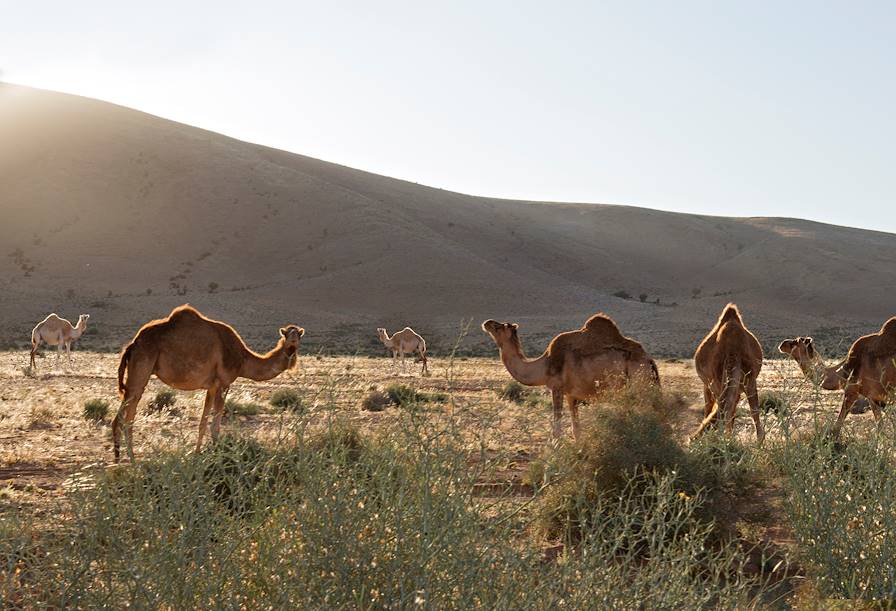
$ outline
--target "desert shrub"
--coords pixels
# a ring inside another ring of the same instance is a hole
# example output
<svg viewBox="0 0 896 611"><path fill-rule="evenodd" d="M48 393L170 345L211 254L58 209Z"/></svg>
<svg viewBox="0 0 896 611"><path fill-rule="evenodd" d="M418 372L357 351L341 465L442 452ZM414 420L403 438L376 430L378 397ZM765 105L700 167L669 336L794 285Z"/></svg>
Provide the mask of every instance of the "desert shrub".
<svg viewBox="0 0 896 611"><path fill-rule="evenodd" d="M846 443L834 442L821 430L806 440L789 438L777 451L776 462L785 473L787 494L785 508L798 548L798 555L820 597L854 600L892 600L896 595L896 495L896 480L892 477L896 462L896 447L890 430L864 438L851 439Z"/></svg>
<svg viewBox="0 0 896 611"><path fill-rule="evenodd" d="M731 496L743 495L757 484L757 474L758 470L753 447L746 445L734 436L727 434L720 430L709 430L691 443L689 449L694 469L700 473L703 484L713 491L725 490Z"/></svg>
<svg viewBox="0 0 896 611"><path fill-rule="evenodd" d="M262 405L250 399L239 399L235 397L226 399L225 404L225 414L228 416L250 416L262 413L264 409Z"/></svg>
<svg viewBox="0 0 896 611"><path fill-rule="evenodd" d="M273 406L285 411L289 411L297 413L303 413L308 410L301 395L297 390L291 389L278 389L272 394L269 402Z"/></svg>
<svg viewBox="0 0 896 611"><path fill-rule="evenodd" d="M129 468L91 470L92 485L68 490L61 510L67 518L58 525L32 524L18 515L0 514L0 583L5 599L23 608L91 608L114 605L141 608L247 607L252 608L606 608L705 608L750 608L755 584L743 575L740 551L726 545L710 545L708 530L692 518L700 504L700 496L682 496L674 476L642 476L623 482L618 492L595 499L604 520L590 524L577 551L558 562L544 562L540 541L525 535L517 503L488 503L487 509L472 496L483 471L471 466L460 431L413 420L413 425L370 437L341 421L318 431L297 430L273 446L228 436L198 454L182 450L154 452Z"/></svg>
<svg viewBox="0 0 896 611"><path fill-rule="evenodd" d="M619 298L624 299L631 299L632 295L626 291L624 290L620 290L615 292L614 291L613 295Z"/></svg>
<svg viewBox="0 0 896 611"><path fill-rule="evenodd" d="M86 401L83 403L82 412L83 419L92 422L97 423L103 421L107 417L110 405L109 401L102 399L95 398Z"/></svg>
<svg viewBox="0 0 896 611"><path fill-rule="evenodd" d="M49 406L41 404L31 406L28 416L28 424L30 428L48 428L52 427L56 419L56 412Z"/></svg>
<svg viewBox="0 0 896 611"><path fill-rule="evenodd" d="M689 454L676 438L671 425L680 399L676 394L665 395L655 385L633 384L606 397L610 402L583 419L582 433L577 443L561 445L545 462L542 475L550 484L538 509L540 529L551 537L563 537L575 543L596 523L605 518L598 511L600 499L607 495L618 494L634 476L672 475L679 490L686 495L693 495L710 482L699 461Z"/></svg>
<svg viewBox="0 0 896 611"><path fill-rule="evenodd" d="M528 394L528 389L516 380L511 380L506 383L498 393L500 398L514 403L521 404Z"/></svg>
<svg viewBox="0 0 896 611"><path fill-rule="evenodd" d="M383 410L394 403L393 402L390 396L381 390L373 389L362 399L361 408L366 411L378 412Z"/></svg>
<svg viewBox="0 0 896 611"><path fill-rule="evenodd" d="M780 416L784 416L788 414L790 405L788 400L783 394L774 392L767 391L760 394L759 401L761 411L766 414L773 413Z"/></svg>
<svg viewBox="0 0 896 611"><path fill-rule="evenodd" d="M147 412L151 414L154 413L158 413L171 408L176 404L176 394L174 390L167 388L165 388L158 391L154 396L147 404Z"/></svg>
<svg viewBox="0 0 896 611"><path fill-rule="evenodd" d="M393 383L386 387L385 392L393 403L400 407L405 408L413 407L418 404L426 401L426 396L409 386L404 384Z"/></svg>

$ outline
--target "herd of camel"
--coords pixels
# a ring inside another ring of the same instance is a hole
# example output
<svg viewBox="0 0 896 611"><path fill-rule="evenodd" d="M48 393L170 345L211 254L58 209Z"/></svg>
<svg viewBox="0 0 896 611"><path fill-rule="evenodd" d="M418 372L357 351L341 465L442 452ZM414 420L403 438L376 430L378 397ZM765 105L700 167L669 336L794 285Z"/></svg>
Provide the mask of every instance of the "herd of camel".
<svg viewBox="0 0 896 611"><path fill-rule="evenodd" d="M132 429L139 401L152 374L176 390L207 390L196 447L199 452L209 417L212 440L218 439L226 392L238 377L264 382L295 366L304 329L293 324L280 328L277 346L263 355L250 350L232 326L206 317L187 304L175 308L168 317L146 323L123 349L118 370L118 388L122 403L112 423L114 458L119 461L121 433L124 429L128 454L133 462ZM592 316L580 329L556 335L539 358L526 358L514 323L486 320L481 327L498 346L501 360L512 377L523 385L548 387L553 401L553 438L560 438L563 403L565 399L571 416L574 438L580 438L578 404L637 379L659 385L658 367L639 342L624 336L611 318L601 313ZM694 357L696 371L704 386L704 417L697 434L723 420L729 433L733 430L736 407L742 395L746 395L759 444L765 435L760 415L757 380L764 359L760 343L746 327L737 306L729 303L708 335L700 342ZM815 349L810 336L784 340L777 349L795 360L807 378L822 389L845 391L842 406L831 433L836 437L858 397L865 397L878 423L888 395L896 391L896 317L889 319L878 332L861 337L853 343L845 360L828 367ZM32 333L31 366L41 342L67 351L70 357L71 343L84 333L89 315L81 315L76 326L52 313L35 327ZM416 352L427 373L426 343L420 335L408 327L390 336L383 327L377 330L380 339L396 359Z"/></svg>

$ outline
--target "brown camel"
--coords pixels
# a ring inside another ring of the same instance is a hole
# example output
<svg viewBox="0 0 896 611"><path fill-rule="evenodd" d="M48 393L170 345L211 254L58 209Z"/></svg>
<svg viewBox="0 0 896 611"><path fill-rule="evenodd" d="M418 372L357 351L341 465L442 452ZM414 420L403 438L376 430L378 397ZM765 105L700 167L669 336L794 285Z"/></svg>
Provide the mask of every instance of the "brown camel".
<svg viewBox="0 0 896 611"><path fill-rule="evenodd" d="M779 345L778 350L794 359L797 363L807 380L817 387L827 390L843 390L846 385L847 379L842 371L847 359L828 367L819 353L815 350L814 341L811 337L798 337L785 340ZM855 414L861 414L873 408L868 398L860 397L854 403L849 412ZM885 408L885 403L880 405Z"/></svg>
<svg viewBox="0 0 896 611"><path fill-rule="evenodd" d="M736 409L742 392L746 394L755 428L758 442L762 444L765 434L760 417L757 383L763 360L763 352L759 341L745 326L736 305L729 303L724 309L714 327L697 348L694 358L696 371L704 385L704 419L695 436L702 434L708 426L717 426L719 417L724 419L728 433L733 432Z"/></svg>
<svg viewBox="0 0 896 611"><path fill-rule="evenodd" d="M56 313L52 313L34 327L31 338L32 346L30 357L30 367L35 368L35 356L42 341L51 346L57 346L57 362L64 347L68 355L69 361L71 360L71 343L79 338L87 328L88 314L81 314L76 325L72 325L69 321L60 317Z"/></svg>
<svg viewBox="0 0 896 611"><path fill-rule="evenodd" d="M541 356L531 360L525 356L517 332L518 324L488 320L482 323L483 330L490 335L498 346L501 359L511 376L522 384L530 386L545 386L551 391L553 406L553 439L561 437L561 421L564 396L571 414L574 438L578 439L580 434L578 411L579 402L596 396L608 389L621 387L630 380L640 377L659 384L659 377L656 365L639 343L622 335L615 323L605 314L600 313L591 317L581 329L560 334L555 337Z"/></svg>
<svg viewBox="0 0 896 611"><path fill-rule="evenodd" d="M425 375L427 371L426 341L410 327L406 327L400 331L396 332L390 337L385 328L378 328L377 333L380 340L393 354L393 366L397 361L397 357L400 356L403 370L405 366L405 353L412 354L418 352L422 365L422 374Z"/></svg>
<svg viewBox="0 0 896 611"><path fill-rule="evenodd" d="M115 462L119 460L120 429L124 426L129 458L133 463L132 428L137 406L152 374L171 387L182 390L206 389L207 393L200 422L196 451L200 450L208 416L214 414L211 429L212 440L217 440L224 406L224 394L238 376L260 381L268 380L295 366L299 347L304 331L301 327L289 325L280 329L280 338L275 348L262 356L249 349L235 330L227 324L207 318L189 305L183 305L174 309L167 318L150 322L143 326L122 352L118 373L119 392L123 400L112 425Z"/></svg>
<svg viewBox="0 0 896 611"><path fill-rule="evenodd" d="M834 375L826 373L823 388L844 389L844 399L836 422L831 432L834 437L838 437L844 421L861 394L868 399L875 419L881 423L882 409L888 399L896 390L896 316L884 323L879 332L860 337L852 345L844 362L838 366ZM811 338L797 338L809 341L798 342L797 347L790 343L796 340L789 340L782 343L779 349L796 358L802 369L801 354L811 348L814 354Z"/></svg>

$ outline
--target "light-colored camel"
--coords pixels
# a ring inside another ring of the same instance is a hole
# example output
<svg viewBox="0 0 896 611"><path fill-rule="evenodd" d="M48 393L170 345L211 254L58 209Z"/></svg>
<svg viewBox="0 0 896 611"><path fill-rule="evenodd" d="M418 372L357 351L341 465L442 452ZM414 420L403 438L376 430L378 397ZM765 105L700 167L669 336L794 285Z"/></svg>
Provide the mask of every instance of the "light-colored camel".
<svg viewBox="0 0 896 611"><path fill-rule="evenodd" d="M34 327L31 337L32 348L30 355L30 366L35 368L35 357L41 342L45 343L50 346L57 346L57 362L63 348L67 351L69 360L71 360L71 343L79 338L87 328L88 314L81 314L76 325L72 325L68 320L61 318L56 313L52 313Z"/></svg>
<svg viewBox="0 0 896 611"><path fill-rule="evenodd" d="M851 347L845 360L827 381L831 389L844 389L844 396L838 418L831 432L834 437L838 437L843 423L861 394L868 399L876 420L880 423L883 407L887 401L896 391L896 316L884 323L879 332L863 336L856 340ZM782 343L780 348L795 358L812 343L811 338L802 338L810 341L800 343L799 351L788 341Z"/></svg>
<svg viewBox="0 0 896 611"><path fill-rule="evenodd" d="M545 386L551 391L553 406L553 420L552 433L554 440L561 437L561 421L564 397L570 411L574 436L577 440L581 434L577 409L580 402L597 396L604 391L621 387L630 380L640 378L659 384L659 377L656 365L639 343L622 335L615 323L605 314L600 313L591 317L580 329L559 334L550 343L542 355L534 359L527 359L519 340L517 324L488 320L482 323L482 329L492 337L499 349L501 359L511 376L522 384L529 386Z"/></svg>
<svg viewBox="0 0 896 611"><path fill-rule="evenodd" d="M419 353L420 360L422 361L422 373L426 374L428 370L427 366L426 345L425 340L410 327L407 327L395 333L390 337L385 328L378 328L377 333L379 338L386 347L392 351L393 355L393 363L397 362L397 357L401 355L402 368L405 368L405 354L413 354L415 351Z"/></svg>
<svg viewBox="0 0 896 611"><path fill-rule="evenodd" d="M153 374L169 386L182 390L207 389L204 406L200 421L196 451L200 451L208 416L212 413L211 435L213 440L217 440L224 407L224 397L229 386L239 377L260 381L268 380L295 366L304 329L293 324L279 329L280 338L275 348L262 356L249 349L236 331L227 324L207 318L187 304L174 309L167 318L149 322L138 331L134 338L123 350L118 371L118 388L123 400L112 425L115 462L119 461L120 429L124 428L129 458L133 461L132 427L137 407L146 385Z"/></svg>
<svg viewBox="0 0 896 611"><path fill-rule="evenodd" d="M698 346L694 358L696 371L704 386L704 419L695 435L700 435L710 426L717 426L719 418L723 419L729 434L733 432L736 409L742 392L746 394L759 443L764 440L765 432L760 417L757 381L763 362L763 352L759 341L745 326L736 305L728 304L723 310L715 326Z"/></svg>
<svg viewBox="0 0 896 611"><path fill-rule="evenodd" d="M832 366L827 366L819 353L815 350L814 341L811 337L798 337L785 340L779 345L778 350L794 359L797 363L807 380L815 386L827 390L843 390L846 385L847 379L843 372L846 359ZM851 407L850 413L861 414L874 407L867 398L859 397Z"/></svg>

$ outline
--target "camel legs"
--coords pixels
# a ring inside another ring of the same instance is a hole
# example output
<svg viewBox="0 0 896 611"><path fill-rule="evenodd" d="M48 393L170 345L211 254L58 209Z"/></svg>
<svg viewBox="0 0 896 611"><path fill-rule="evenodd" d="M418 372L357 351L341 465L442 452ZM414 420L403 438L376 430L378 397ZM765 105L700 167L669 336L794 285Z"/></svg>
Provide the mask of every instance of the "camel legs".
<svg viewBox="0 0 896 611"><path fill-rule="evenodd" d="M219 437L220 425L224 411L225 399L229 387L219 389L215 396L215 403L213 409L213 417L210 431L213 442L217 441Z"/></svg>
<svg viewBox="0 0 896 611"><path fill-rule="evenodd" d="M422 370L421 374L424 375L428 372L427 365L427 360L426 355L424 351L420 350L419 352L422 362Z"/></svg>
<svg viewBox="0 0 896 611"><path fill-rule="evenodd" d="M883 423L882 418L882 403L877 401L869 400L869 402L878 428L879 430Z"/></svg>
<svg viewBox="0 0 896 611"><path fill-rule="evenodd" d="M764 427L761 420L757 385L755 378L751 376L747 381L745 387L746 394L749 405L751 416L754 422L758 444L762 445L765 435Z"/></svg>
<svg viewBox="0 0 896 611"><path fill-rule="evenodd" d="M578 410L578 405L579 401L571 396L567 396L568 405L571 416L573 435L577 442L580 438L580 424Z"/></svg>
<svg viewBox="0 0 896 611"><path fill-rule="evenodd" d="M36 366L35 359L36 354L41 342L39 336L36 342L32 340L32 347L30 355L30 365L32 369Z"/></svg>
<svg viewBox="0 0 896 611"><path fill-rule="evenodd" d="M844 392L844 399L836 422L831 431L831 435L835 438L839 437L841 428L853 405L857 399L859 394L857 386L848 384Z"/></svg>
<svg viewBox="0 0 896 611"><path fill-rule="evenodd" d="M704 395L704 419L708 418L712 412L713 407L715 403L715 399L708 385L704 385L703 393ZM717 421L717 414L715 420L714 418L714 422Z"/></svg>
<svg viewBox="0 0 896 611"><path fill-rule="evenodd" d="M563 399L564 399L562 391L552 389L553 415L552 435L554 440L560 439L561 435L561 423L563 404Z"/></svg>
<svg viewBox="0 0 896 611"><path fill-rule="evenodd" d="M216 407L217 400L221 395L221 388L217 386L212 386L207 391L199 426L198 436L196 448L196 453L200 452L205 431L208 421L209 414L211 413L213 407ZM217 433L213 433L214 438Z"/></svg>
<svg viewBox="0 0 896 611"><path fill-rule="evenodd" d="M129 459L133 464L134 458L132 441L133 425L136 415L136 410L145 388L146 380L141 384L136 383L132 384L129 378L124 398L114 419L112 425L114 460L117 464L120 459L120 439L121 429L124 428L126 447Z"/></svg>

